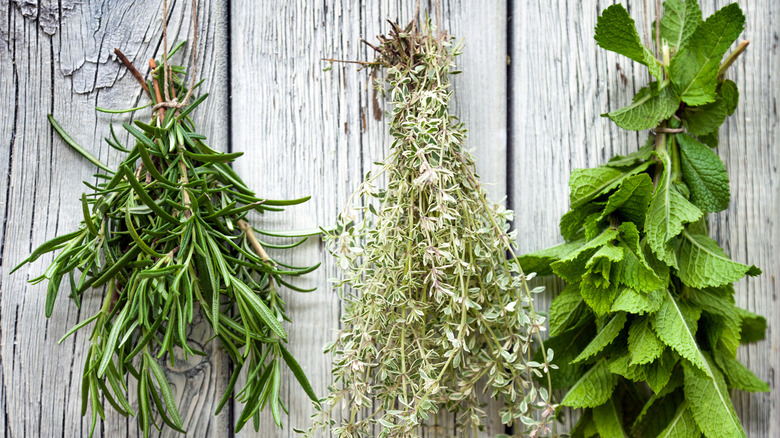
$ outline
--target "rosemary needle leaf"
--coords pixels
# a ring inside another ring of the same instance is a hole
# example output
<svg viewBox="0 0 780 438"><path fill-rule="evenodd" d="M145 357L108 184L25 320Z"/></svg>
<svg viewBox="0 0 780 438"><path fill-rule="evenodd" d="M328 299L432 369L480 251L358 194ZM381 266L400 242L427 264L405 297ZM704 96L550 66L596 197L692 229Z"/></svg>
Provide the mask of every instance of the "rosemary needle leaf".
<svg viewBox="0 0 780 438"><path fill-rule="evenodd" d="M112 172L112 170L98 159L77 143L67 134L50 113L48 119L51 125L65 142L88 160L103 170L108 172Z"/></svg>

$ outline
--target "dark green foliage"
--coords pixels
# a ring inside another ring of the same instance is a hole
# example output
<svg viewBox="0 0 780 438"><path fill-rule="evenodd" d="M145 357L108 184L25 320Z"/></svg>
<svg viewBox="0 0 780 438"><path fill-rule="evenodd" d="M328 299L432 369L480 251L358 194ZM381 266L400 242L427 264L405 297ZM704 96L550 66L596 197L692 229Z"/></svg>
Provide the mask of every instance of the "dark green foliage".
<svg viewBox="0 0 780 438"><path fill-rule="evenodd" d="M549 347L554 348L559 369L550 373L556 387L570 387L562 405L585 409L572 437L705 437L712 438L745 436L730 399L729 390L768 391L769 387L736 359L738 344L762 339L767 324L761 317L735 306L732 283L748 275L760 275L759 269L732 261L707 233L706 213L725 210L729 201L729 181L724 164L710 146L717 145L717 129L736 108L739 94L735 83L722 77L735 55L722 62L723 56L742 31L745 19L736 4L729 5L703 21L696 1L667 0L660 24L661 61L642 45L628 12L620 5L608 7L598 21L595 40L602 46L646 65L656 80L641 90L628 107L605 114L621 128L636 130L655 128L646 146L630 156L616 157L596 169L576 169L570 177L571 209L561 220L562 245L520 257L523 269L556 274L569 283L551 305Z"/></svg>
<svg viewBox="0 0 780 438"><path fill-rule="evenodd" d="M48 252L57 252L47 271L30 282L49 281L46 303L46 316L51 316L63 277L69 278L71 294L77 305L86 290L106 285L102 309L70 330L65 337L94 322L83 374L82 413L86 413L88 400L92 409L92 435L98 416L104 418L102 397L121 415L137 415L145 437L159 424L153 412L157 412L162 423L183 433L183 423L166 376L158 361L166 355L172 365L178 351L184 357L206 354L191 347L187 337L198 306L236 368L217 413L231 397L240 372L245 368L248 374L245 385L235 396L246 405L235 423L238 430L251 418L258 425L260 410L269 405L276 423L282 426L279 412L281 367L285 362L312 400L317 400L301 368L283 345L288 341L281 322L288 319L277 286L288 284L284 277L303 275L317 267L297 268L273 260L262 247L288 248L301 243L312 233L287 234L297 240L286 247L260 241L258 234L270 234L251 227L245 218L252 212L279 211L281 206L297 204L307 200L280 201L258 198L227 164L242 154L222 154L209 148L188 115L206 98L205 94L188 105L157 108L148 123L123 124L134 140L126 149L114 135L106 142L128 155L114 172L77 145L50 116L51 124L66 142L104 170L91 194L81 195L83 220L77 230L41 245L23 264L32 262ZM183 68L173 66L169 78L161 67L154 71L154 86L162 85L175 101L188 93ZM126 398L128 375L137 380L137 414Z"/></svg>

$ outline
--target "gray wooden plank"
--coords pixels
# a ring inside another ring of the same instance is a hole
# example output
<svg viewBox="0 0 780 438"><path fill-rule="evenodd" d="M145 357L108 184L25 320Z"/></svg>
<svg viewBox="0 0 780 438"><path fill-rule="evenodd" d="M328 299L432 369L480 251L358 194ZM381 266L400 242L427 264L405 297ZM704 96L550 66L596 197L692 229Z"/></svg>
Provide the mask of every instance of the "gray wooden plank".
<svg viewBox="0 0 780 438"><path fill-rule="evenodd" d="M384 156L389 145L384 120L376 120L369 73L351 65L335 64L331 72L323 72L322 57L365 61L373 55L359 40L373 41L375 35L388 31L385 19L409 21L414 7L414 2L378 1L359 6L351 2L267 2L250 9L245 1L232 3L232 124L234 149L247 152L234 166L262 196L281 197L314 196L310 202L280 215L261 218L263 226L285 229L332 225L337 214L374 161ZM477 154L479 171L497 202L505 196L505 165L503 158L506 143L505 94L506 76L505 5L502 1L493 8L484 8L470 1L442 1L445 27L458 38L467 38L464 54L457 62L465 73L454 80L455 111L466 123L470 133L469 147ZM318 286L318 291L308 295L286 294L293 323L288 328L291 350L302 365L319 395L324 395L330 378L330 358L320 353L323 345L333 339L339 326L340 304L326 279L339 275L331 258L318 242L311 242L286 255L296 262L323 260L323 266L301 283ZM282 377L290 415L283 431L275 431L270 415L263 413L259 435L247 426L240 436L292 436L291 427L307 427L313 410L288 372ZM441 416L439 436L450 436L454 428L453 416ZM487 429L490 435L504 431L500 425L492 421Z"/></svg>
<svg viewBox="0 0 780 438"><path fill-rule="evenodd" d="M24 280L41 272L52 257L46 257L9 278L8 270L22 260L37 245L78 225L80 214L75 195L85 190L80 181L93 179L94 168L63 144L50 130L45 114L53 113L78 142L103 160L113 164L121 158L100 139L108 134L108 122L121 123L130 117L95 114L93 107L123 108L136 106L145 99L133 78L117 65L112 54L114 46L121 48L143 73L148 70L147 59L161 52L161 0L117 3L43 2L39 5L12 4L8 10L8 57L2 57L3 73L16 67L18 81L3 81L3 102L18 95L9 132L16 132L8 160L1 162L11 170L3 250L2 292L2 359L8 436L87 436L89 420L80 416L81 371L89 334L78 334L58 346L55 341L73 324L97 310L102 291L89 291L80 312L67 299L67 287L63 287L53 317L47 321L42 313L46 285L28 286ZM226 384L228 367L215 342L206 347L209 357L167 368L187 429L213 436L229 436L229 412L213 417L214 406ZM200 0L200 76L209 78L205 86L212 96L194 116L204 127L204 134L221 139L211 145L227 149L226 70L223 58L227 39L225 4ZM169 40L173 42L191 35L189 2L174 3L169 22ZM139 436L135 418L126 419L107 409L107 421L95 429L104 436ZM202 344L210 335L202 323L194 328L191 339ZM159 435L175 436L170 430ZM148 109L136 116L146 117Z"/></svg>
<svg viewBox="0 0 780 438"><path fill-rule="evenodd" d="M597 47L593 39L593 28L599 12L614 2L582 2L571 0L544 2L525 0L515 2L510 24L512 38L511 91L511 115L513 159L512 192L521 249L526 252L544 248L562 241L557 227L559 218L568 208L568 178L572 169L603 164L613 154L633 151L647 136L624 132L598 114L626 105L637 89L648 82L644 67ZM779 212L778 208L777 141L780 135L775 104L779 94L778 78L771 75L778 67L776 23L780 5L776 2L751 0L738 2L747 15L747 28L743 38L753 40L747 52L728 73L740 87L741 99L738 111L721 130L721 146L718 150L730 173L732 202L728 210L712 218L712 234L734 259L759 265L765 270L763 276L738 282L736 286L738 303L767 317L770 325L766 341L739 349L739 357L773 388L778 387L774 371L780 364L778 342L774 334L778 329L778 306L774 291L778 265L772 260L780 240L775 222ZM779 433L776 406L780 400L776 391L770 394L736 394L737 409L748 436L772 437ZM643 19L645 6L649 20L655 16L655 2L624 2L643 36L648 23ZM712 0L701 3L704 14L708 15L729 2ZM546 280L553 294L559 290L560 282ZM549 306L550 293L542 300Z"/></svg>

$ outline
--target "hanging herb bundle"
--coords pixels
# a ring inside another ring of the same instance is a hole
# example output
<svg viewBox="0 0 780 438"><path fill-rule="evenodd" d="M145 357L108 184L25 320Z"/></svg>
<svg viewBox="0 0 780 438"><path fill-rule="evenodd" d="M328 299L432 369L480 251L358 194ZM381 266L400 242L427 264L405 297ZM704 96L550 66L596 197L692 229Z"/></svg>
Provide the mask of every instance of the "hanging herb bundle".
<svg viewBox="0 0 780 438"><path fill-rule="evenodd" d="M475 172L473 156L464 150L465 128L448 110L451 96L449 77L460 49L428 23L420 29L414 21L404 29L393 24L390 37L381 37L377 60L367 65L387 70L384 82L375 85L388 96L392 106L389 125L393 141L390 153L374 174L369 174L338 219L338 226L325 237L344 274L339 284L345 304L342 331L325 352L332 352L335 382L309 434L329 426L335 437L418 437L420 426L431 425L439 409L457 413L457 427L467 435L482 428L485 414L478 398L477 382L484 381L491 397L505 402L500 420L536 437L546 431L556 407L550 404L548 389L536 383L549 371L552 351L542 351L545 360L536 363L532 357L533 343L540 347L544 318L533 310L531 291L517 261L508 261L505 253L512 251L515 233L508 230L513 213L490 201ZM339 403L349 404L349 416L339 421L329 419L330 410ZM387 178L387 189L374 187L381 174Z"/></svg>
<svg viewBox="0 0 780 438"><path fill-rule="evenodd" d="M721 9L704 21L696 0L666 0L664 17L656 22L655 36L661 61L642 45L632 20L621 4L608 7L597 21L595 39L602 48L622 54L648 67L655 80L638 92L631 105L604 115L624 129L635 130L654 129L646 145L628 156L617 156L598 168L575 170L570 177L571 210L562 217L559 228L567 243L520 258L523 268L560 276L569 283L551 305L549 346L556 349L560 370L552 373L555 388L570 387L562 405L585 409L572 437L699 437L717 438L745 436L730 398L729 390L768 391L768 386L736 359L738 344L763 339L766 326L765 318L735 306L733 283L748 275L760 275L759 269L732 261L709 236L706 213L725 210L729 200L729 183L725 166L712 148L718 146L718 128L738 105L737 84L724 78L726 70L747 45L745 41L723 61L724 54L744 29L744 15L735 3Z"/></svg>
<svg viewBox="0 0 780 438"><path fill-rule="evenodd" d="M45 273L30 282L48 281L46 315L51 317L63 276L69 278L72 298L80 305L80 298L86 290L105 286L102 309L70 329L62 339L94 322L83 373L82 414L91 403L92 418L91 437L98 417L104 418L102 396L120 415L136 415L126 396L128 374L137 380L138 420L146 438L156 424L154 409L165 425L184 433L183 425L170 385L158 360L167 355L173 366L176 348L185 356L206 354L191 347L186 336L198 306L233 363L235 369L215 414L230 400L240 373L246 368L246 384L235 396L246 405L236 421L237 431L251 418L259 428L259 411L269 405L276 424L281 426L280 408L285 409L280 397L281 369L286 363L312 401L317 400L301 368L285 347L287 336L280 322L288 320L278 286L299 290L285 279L310 272L317 266L302 268L287 265L266 253L265 248L288 249L306 241L307 233L297 235L262 231L251 227L246 218L250 212L280 211L283 206L299 204L309 198L286 201L257 198L228 164L243 153L220 153L208 147L202 134L198 134L190 114L206 99L206 94L187 104L197 85L185 83L185 68L150 61L153 79L147 83L118 50L118 54L149 94L155 109L150 121L122 125L134 140L127 150L113 131L106 143L128 155L113 172L75 143L50 116L51 124L67 143L105 170L95 176L102 181L95 185L84 183L94 192L81 197L84 219L78 229L41 245L22 264L33 262L42 255L59 250ZM290 244L273 244L261 240L260 235L297 238Z"/></svg>

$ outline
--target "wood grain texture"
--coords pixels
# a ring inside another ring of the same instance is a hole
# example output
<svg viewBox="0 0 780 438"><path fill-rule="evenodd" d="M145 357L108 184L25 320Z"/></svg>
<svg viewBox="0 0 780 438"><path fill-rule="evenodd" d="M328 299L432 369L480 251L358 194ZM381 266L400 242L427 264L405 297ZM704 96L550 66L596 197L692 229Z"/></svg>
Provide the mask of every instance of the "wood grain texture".
<svg viewBox="0 0 780 438"><path fill-rule="evenodd" d="M645 67L598 47L593 39L593 30L599 13L615 1L552 1L516 0L510 21L512 48L510 107L512 133L512 203L517 213L516 224L519 230L519 247L525 253L563 242L557 226L560 217L568 208L568 177L572 169L601 165L612 155L634 151L646 138L646 131L637 134L621 130L601 114L627 105L637 90L649 81ZM742 38L752 40L748 50L727 73L740 89L740 103L737 111L720 130L721 140L718 152L725 162L731 181L731 203L729 209L711 218L711 234L735 260L758 265L764 270L763 276L742 280L736 284L737 304L765 316L769 323L766 341L739 348L739 358L761 378L769 383L773 392L768 394L737 393L733 398L748 437L772 437L780 435L780 420L777 408L780 404L775 370L780 364L780 344L778 337L780 310L776 295L776 278L780 273L775 254L780 244L780 230L776 224L780 215L780 180L777 169L780 133L776 104L780 91L780 78L775 74L780 66L777 50L780 3L771 1L737 1L747 16L747 26ZM644 36L649 22L655 15L655 2L621 1L636 20L639 34ZM730 1L700 1L705 18ZM546 306L560 287L560 282L541 280L552 291L543 298Z"/></svg>
<svg viewBox="0 0 780 438"><path fill-rule="evenodd" d="M161 53L161 1L8 0L0 3L0 167L8 172L0 176L0 369L0 428L7 437L86 436L90 422L80 416L80 375L89 335L79 334L56 346L62 332L97 309L102 291L92 291L80 310L67 301L66 285L51 320L43 316L45 287L27 285L26 279L40 273L52 258L45 257L11 277L7 273L39 244L76 226L80 216L76 196L84 190L81 180L94 180L92 167L62 143L49 128L45 115L52 112L79 143L106 162L115 163L121 158L100 139L108 133L108 121L121 122L130 118L94 113L93 107L134 107L145 100L133 79L114 60L111 51L118 46L145 73L146 60ZM385 122L374 117L386 107L374 103L370 73L350 64L335 64L330 72L320 58L370 60L372 50L358 41L387 31L386 18L403 22L411 18L415 2L398 0L200 1L199 74L211 96L195 114L212 148L246 152L234 167L262 197L289 198L311 195L313 200L284 212L252 218L260 229L300 229L331 225L350 194L389 146ZM646 134L624 133L599 114L626 104L648 78L641 67L595 46L592 36L597 14L614 1L542 0L441 0L443 27L466 44L458 63L464 74L453 78L455 112L466 124L479 172L496 202L509 195L508 203L516 212L519 251L532 251L561 241L556 223L568 206L568 175L574 168L600 165L613 154L635 150ZM780 268L773 253L780 248L780 180L777 172L780 138L776 101L780 94L780 59L777 52L780 4L771 0L737 0L747 16L748 51L728 73L741 89L741 105L723 128L720 152L731 175L731 208L712 219L712 234L735 259L763 267L765 275L737 283L738 303L767 317L770 325L766 341L740 349L740 358L775 390L780 356L777 335L780 313L774 284ZM329 357L322 354L322 346L336 336L342 307L328 280L339 272L317 238L281 256L297 265L323 261L321 268L296 282L299 286L319 288L309 295L283 291L294 324L287 325L291 349L321 396L331 382ZM230 437L240 403L215 418L212 411L232 368L213 342L207 358L168 369L190 437ZM780 436L780 393L768 394L737 394L734 398L748 437ZM307 427L313 408L290 374L283 374L283 397L290 412L280 432L265 411L258 434L249 425L238 435L250 437L293 437L292 427ZM171 0L169 41L191 37L189 2ZM102 437L139 436L136 421L111 413L98 430ZM647 17L654 17L655 1L624 0L644 36ZM441 415L425 437L455 435L452 416ZM703 1L705 15L727 3L723 0ZM190 335L200 343L209 335L201 324ZM551 292L541 299L547 305L560 284L547 279ZM483 436L504 432L495 420ZM423 1L423 7L433 11L436 1Z"/></svg>
<svg viewBox="0 0 780 438"><path fill-rule="evenodd" d="M134 79L114 60L113 47L118 47L146 74L149 58L161 55L161 0L137 2L39 2L3 2L0 54L3 144L0 154L0 164L9 171L0 184L0 201L4 217L1 235L2 264L0 317L1 321L2 396L5 437L61 437L87 436L90 419L81 417L81 374L89 336L88 328L57 346L56 342L68 328L97 311L103 290L87 291L81 310L67 300L69 289L63 286L52 318L44 318L45 285L29 286L25 279L40 275L52 258L48 255L10 277L7 273L41 243L76 227L81 217L77 196L85 190L81 180L94 181L94 167L69 148L50 129L45 114L52 113L77 142L111 165L122 158L101 140L109 133L109 122L119 123L131 120L127 115L112 116L95 112L93 107L124 108L142 105L146 100ZM217 418L213 416L216 401L226 386L228 366L213 342L206 349L210 356L165 368L180 406L185 427L202 436L225 434L229 427L229 411ZM227 11L223 3L200 0L200 22L199 71L212 95L195 116L206 135L223 139L211 146L227 149L226 79ZM168 28L170 44L191 37L189 2L172 2ZM125 419L107 408L107 419L96 428L96 436L139 436L136 418ZM195 326L190 338L202 346L210 335L204 323ZM136 117L148 117L150 110L138 111ZM178 436L167 429L163 436ZM188 60L188 49L179 59Z"/></svg>

